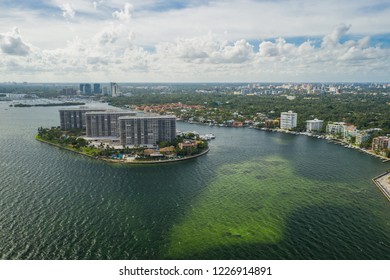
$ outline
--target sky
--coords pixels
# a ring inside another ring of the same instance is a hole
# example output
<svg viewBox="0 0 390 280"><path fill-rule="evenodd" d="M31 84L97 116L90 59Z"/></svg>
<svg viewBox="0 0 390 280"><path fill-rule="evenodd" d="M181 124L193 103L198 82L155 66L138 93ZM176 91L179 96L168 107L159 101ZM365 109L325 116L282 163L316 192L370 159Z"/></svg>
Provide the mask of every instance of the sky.
<svg viewBox="0 0 390 280"><path fill-rule="evenodd" d="M390 82L390 0L320 0L222 0L218 1L200 0L179 1L175 0L94 0L0 0L0 82L220 82Z"/></svg>

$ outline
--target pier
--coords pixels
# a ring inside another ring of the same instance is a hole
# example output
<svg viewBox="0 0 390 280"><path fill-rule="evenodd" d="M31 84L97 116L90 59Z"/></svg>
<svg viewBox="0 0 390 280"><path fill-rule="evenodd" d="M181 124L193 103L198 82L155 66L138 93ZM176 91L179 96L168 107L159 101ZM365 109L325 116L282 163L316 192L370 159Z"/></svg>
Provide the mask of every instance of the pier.
<svg viewBox="0 0 390 280"><path fill-rule="evenodd" d="M388 171L372 179L372 180L374 183L390 202L390 170L388 170Z"/></svg>

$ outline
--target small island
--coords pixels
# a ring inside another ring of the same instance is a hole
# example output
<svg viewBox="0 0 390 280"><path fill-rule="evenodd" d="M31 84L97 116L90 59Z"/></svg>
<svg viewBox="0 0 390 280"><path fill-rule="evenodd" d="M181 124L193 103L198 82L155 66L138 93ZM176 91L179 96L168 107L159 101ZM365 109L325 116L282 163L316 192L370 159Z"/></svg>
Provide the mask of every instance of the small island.
<svg viewBox="0 0 390 280"><path fill-rule="evenodd" d="M73 130L65 131L58 127L45 128L40 127L36 136L37 140L96 159L102 160L113 163L138 164L146 164L167 163L191 159L206 154L209 150L208 143L206 139L201 138L198 134L191 132L179 133L173 141L161 141L154 147L140 146L136 145L132 147L126 146L109 145L102 142L88 140L81 135L81 130Z"/></svg>
<svg viewBox="0 0 390 280"><path fill-rule="evenodd" d="M11 107L47 107L64 106L70 106L81 105L85 105L85 102L62 102L60 103L44 103L32 104L18 103L13 105L13 104L8 105Z"/></svg>

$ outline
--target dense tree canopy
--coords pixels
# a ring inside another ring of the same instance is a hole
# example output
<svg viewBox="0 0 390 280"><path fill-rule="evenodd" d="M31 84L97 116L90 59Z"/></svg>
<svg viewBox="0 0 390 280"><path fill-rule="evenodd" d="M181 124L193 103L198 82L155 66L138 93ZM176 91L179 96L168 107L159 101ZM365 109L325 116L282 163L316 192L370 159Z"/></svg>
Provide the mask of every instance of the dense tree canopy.
<svg viewBox="0 0 390 280"><path fill-rule="evenodd" d="M148 94L145 93L141 94L135 94L126 97L114 98L111 101L114 106L175 103L180 102L187 105L202 105L206 107L205 112L199 111L194 114L200 115L212 110L218 110L223 117L228 119L233 117L232 113L237 112L244 119L251 119L258 113L264 114L270 118L275 118L279 117L281 112L291 110L298 113L298 130L303 130L305 126L305 121L311 119L316 118L324 120L325 124L329 121L342 121L353 124L360 129L372 128L377 127L381 128L386 132L390 132L390 96L383 95L353 94L329 95L299 95L294 99L291 100L282 95L241 96L221 93L196 93Z"/></svg>

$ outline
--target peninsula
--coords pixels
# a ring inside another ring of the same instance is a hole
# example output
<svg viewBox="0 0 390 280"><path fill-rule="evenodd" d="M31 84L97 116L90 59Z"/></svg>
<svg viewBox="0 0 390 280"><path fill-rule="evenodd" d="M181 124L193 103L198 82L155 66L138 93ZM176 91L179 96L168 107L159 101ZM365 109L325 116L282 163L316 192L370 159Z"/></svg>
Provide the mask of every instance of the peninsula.
<svg viewBox="0 0 390 280"><path fill-rule="evenodd" d="M77 108L59 109L60 121L60 127L38 128L37 140L41 141L94 158L116 163L134 163L141 164L174 162L197 157L206 154L209 150L207 140L213 138L201 138L199 134L192 132L183 133L176 130L176 117L172 115L138 114L134 111L89 107L84 106Z"/></svg>
<svg viewBox="0 0 390 280"><path fill-rule="evenodd" d="M172 142L164 141L160 142L154 147L135 145L131 147L127 146L121 146L105 144L101 142L86 140L85 137L79 136L73 131L62 131L59 127L45 128L40 127L36 136L36 140L67 150L92 158L105 161L110 163L133 164L157 164L177 162L195 158L204 155L209 152L208 143L206 139L202 139L198 134L192 132L180 133Z"/></svg>

